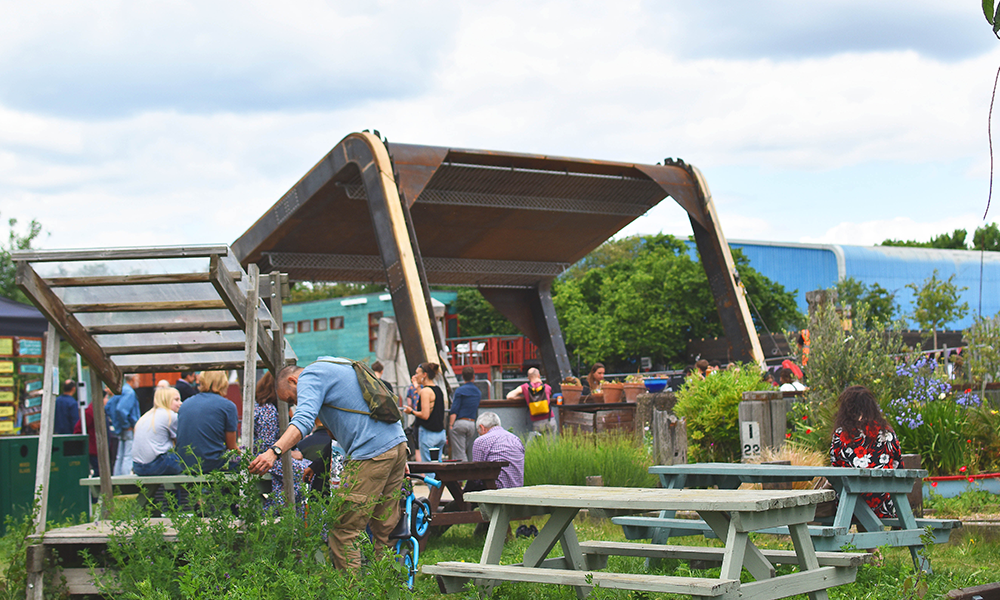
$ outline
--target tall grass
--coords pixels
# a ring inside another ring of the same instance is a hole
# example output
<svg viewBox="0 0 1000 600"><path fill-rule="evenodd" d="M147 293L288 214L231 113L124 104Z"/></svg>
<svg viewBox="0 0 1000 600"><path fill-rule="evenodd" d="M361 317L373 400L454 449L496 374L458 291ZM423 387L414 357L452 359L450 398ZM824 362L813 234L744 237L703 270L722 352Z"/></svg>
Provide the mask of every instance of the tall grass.
<svg viewBox="0 0 1000 600"><path fill-rule="evenodd" d="M656 487L656 478L647 472L653 461L649 451L630 434L604 433L599 435L564 433L558 437L542 436L534 438L526 445L525 464L525 485L557 484L562 485L585 485L587 476L602 476L604 485L611 487Z"/></svg>

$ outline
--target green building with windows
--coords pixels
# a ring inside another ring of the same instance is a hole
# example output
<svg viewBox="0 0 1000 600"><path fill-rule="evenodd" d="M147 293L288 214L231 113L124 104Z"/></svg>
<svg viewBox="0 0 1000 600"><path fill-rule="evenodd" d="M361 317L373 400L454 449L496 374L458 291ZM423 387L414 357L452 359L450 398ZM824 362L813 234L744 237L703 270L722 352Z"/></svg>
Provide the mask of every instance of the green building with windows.
<svg viewBox="0 0 1000 600"><path fill-rule="evenodd" d="M392 301L389 292L385 292L283 305L284 331L286 338L296 353L299 365L307 365L320 356L340 356L353 359L374 362L380 317L394 317ZM446 306L446 322L454 319L454 307L457 293L452 291L431 291L431 297Z"/></svg>

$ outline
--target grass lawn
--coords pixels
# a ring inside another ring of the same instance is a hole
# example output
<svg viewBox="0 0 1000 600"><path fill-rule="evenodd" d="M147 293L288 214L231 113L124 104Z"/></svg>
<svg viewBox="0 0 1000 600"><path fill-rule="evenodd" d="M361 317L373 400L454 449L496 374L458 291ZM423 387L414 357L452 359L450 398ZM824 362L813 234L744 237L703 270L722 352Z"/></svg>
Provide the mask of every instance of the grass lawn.
<svg viewBox="0 0 1000 600"><path fill-rule="evenodd" d="M929 588L924 598L942 598L949 590L1000 581L1000 531L984 537L980 529L957 530L948 544L935 546L929 551L934 574L921 576ZM908 549L881 548L876 563L860 567L856 583L830 589L830 599L894 599L919 596L904 594L904 582L915 575ZM426 552L421 555L420 564L432 564L443 561L479 562L484 540L482 536L474 536L472 525L452 526L443 536L431 540ZM576 600L575 590L568 587L519 583L505 583L496 588L492 597L501 600L557 599ZM574 524L581 540L626 541L620 528L609 521L578 517ZM436 599L479 598L471 589L460 595L441 595L436 582L430 576L418 575L414 597ZM597 599L689 598L685 596L598 589L589 597ZM719 569L693 570L681 561L671 561L653 573L718 577ZM644 572L643 558L611 557L607 570L621 572ZM506 564L519 562L531 540L527 538L518 538L507 543L501 561ZM763 547L777 549L792 549L790 541L780 536L760 535L754 541ZM675 544L721 546L719 540L707 540L699 535L679 539ZM529 521L540 528L546 518L540 517ZM557 545L551 556L561 555L561 549ZM782 565L779 572L793 569Z"/></svg>

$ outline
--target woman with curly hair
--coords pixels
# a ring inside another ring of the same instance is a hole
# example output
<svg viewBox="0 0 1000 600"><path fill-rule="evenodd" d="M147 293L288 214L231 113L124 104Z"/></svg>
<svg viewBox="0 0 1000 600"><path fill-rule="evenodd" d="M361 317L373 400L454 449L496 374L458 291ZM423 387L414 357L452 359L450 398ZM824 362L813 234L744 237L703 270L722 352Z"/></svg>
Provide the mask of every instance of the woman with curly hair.
<svg viewBox="0 0 1000 600"><path fill-rule="evenodd" d="M865 386L852 386L845 389L838 399L839 407L834 423L834 431L831 444L831 465L836 467L877 468L893 469L902 467L902 456L898 438L883 416L873 394ZM861 496L878 517L894 517L896 513L895 506L888 493L882 494L865 494Z"/></svg>

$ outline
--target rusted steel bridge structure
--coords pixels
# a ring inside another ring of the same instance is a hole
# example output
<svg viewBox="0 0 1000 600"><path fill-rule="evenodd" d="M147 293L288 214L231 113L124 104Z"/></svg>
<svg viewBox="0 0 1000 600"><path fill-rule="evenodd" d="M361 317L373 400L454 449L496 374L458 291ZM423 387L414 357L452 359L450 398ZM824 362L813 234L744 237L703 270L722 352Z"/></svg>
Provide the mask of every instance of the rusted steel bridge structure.
<svg viewBox="0 0 1000 600"><path fill-rule="evenodd" d="M669 195L687 212L733 357L764 363L743 290L704 178L696 168L677 159L650 165L392 143L369 131L347 135L231 246L244 267L255 262L263 272L280 271L294 280L383 283L389 288L408 364L436 360L443 341L432 322L429 285L473 286L538 346L548 381L557 383L570 373L570 363L552 302L551 285L554 278Z"/></svg>

